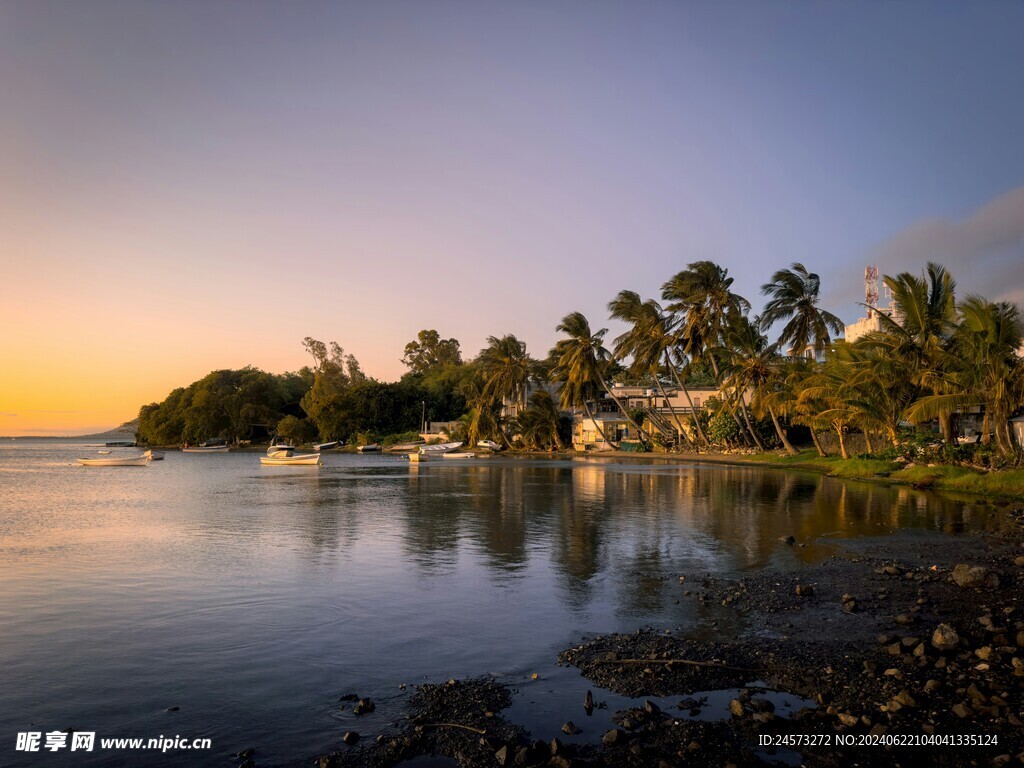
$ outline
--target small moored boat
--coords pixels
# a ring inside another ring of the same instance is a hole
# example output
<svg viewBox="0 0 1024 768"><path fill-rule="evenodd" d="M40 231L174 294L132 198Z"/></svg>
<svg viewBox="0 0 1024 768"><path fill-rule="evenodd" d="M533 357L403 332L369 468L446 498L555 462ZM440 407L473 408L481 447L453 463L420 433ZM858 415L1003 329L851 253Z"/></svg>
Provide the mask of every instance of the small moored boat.
<svg viewBox="0 0 1024 768"><path fill-rule="evenodd" d="M388 453L409 453L418 451L418 449L426 445L426 444L423 440L414 442L398 444L393 445L385 449Z"/></svg>
<svg viewBox="0 0 1024 768"><path fill-rule="evenodd" d="M335 448L339 446L339 441L332 441L319 444L314 444L313 448L318 451L330 450Z"/></svg>
<svg viewBox="0 0 1024 768"><path fill-rule="evenodd" d="M225 452L229 451L229 445L219 445L209 446L201 445L192 447L183 446L180 450L184 453L204 453Z"/></svg>
<svg viewBox="0 0 1024 768"><path fill-rule="evenodd" d="M441 458L450 460L461 459L471 459L475 457L475 453L470 452L464 453L453 453L445 453L441 455Z"/></svg>
<svg viewBox="0 0 1024 768"><path fill-rule="evenodd" d="M94 458L79 457L77 460L82 466L146 466L148 462L146 455L139 455L137 456L106 456Z"/></svg>
<svg viewBox="0 0 1024 768"><path fill-rule="evenodd" d="M378 452L381 450L381 446L376 443L366 445L357 447L357 451L361 453L372 452Z"/></svg>
<svg viewBox="0 0 1024 768"><path fill-rule="evenodd" d="M464 444L461 442L450 442L422 446L419 450L420 453L432 455L443 455L455 450Z"/></svg>
<svg viewBox="0 0 1024 768"><path fill-rule="evenodd" d="M149 449L142 454L149 460L154 461L163 460L165 456L164 452L160 451L156 451Z"/></svg>
<svg viewBox="0 0 1024 768"><path fill-rule="evenodd" d="M320 453L295 455L285 451L280 451L270 455L260 457L261 464L269 466L313 465L321 465Z"/></svg>

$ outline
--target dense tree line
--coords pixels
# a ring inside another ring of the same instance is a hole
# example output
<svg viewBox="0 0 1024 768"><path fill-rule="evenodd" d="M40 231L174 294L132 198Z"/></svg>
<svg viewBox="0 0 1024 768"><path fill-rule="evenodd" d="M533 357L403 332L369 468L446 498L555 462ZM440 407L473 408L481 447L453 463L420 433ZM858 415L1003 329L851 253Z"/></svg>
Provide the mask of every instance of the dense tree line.
<svg viewBox="0 0 1024 768"><path fill-rule="evenodd" d="M439 340L435 331L425 331L428 342L433 336L448 352L428 362L430 352L399 382L381 382L365 375L357 359L334 342L326 343L308 337L302 342L313 363L294 373L275 375L253 368L214 371L188 387L176 389L162 402L143 406L139 414L138 439L152 445L168 445L222 438L232 441L262 439L275 435L301 442L317 439L348 441L359 435L380 436L418 430L424 414L428 420L448 421L456 419L466 411L461 357L450 353L452 340Z"/></svg>
<svg viewBox="0 0 1024 768"><path fill-rule="evenodd" d="M562 449L571 439L566 412L593 417L597 401L610 396L644 444L666 443L666 437L640 412L633 413L615 398L612 382L637 383L655 388L668 401L666 385L683 393L683 407L670 406L668 445L693 450L742 444L761 449L779 446L793 454L792 427L802 427L823 456L822 432L834 431L842 457L847 457L846 435L860 432L870 452L899 449L907 440L908 426L937 423L943 443L955 448L954 415L968 408L983 408L982 450L1006 462L1020 462L1020 450L1011 437L1008 420L1024 406L1024 364L1020 355L1024 326L1017 306L972 295L957 301L955 280L943 267L930 263L920 276L907 272L885 277L892 306L877 314L880 329L851 343L832 338L842 330L841 320L819 306L820 278L798 263L777 271L761 289L767 300L762 313L751 316L752 303L735 292L728 270L710 261L697 261L665 281L658 300L623 290L608 305L609 317L624 324L625 330L608 344L605 329L593 329L584 314L570 311L556 328L561 337L543 360L532 357L516 335L491 336L476 357L464 362L459 342L425 329L405 347L403 361L410 371L397 382L383 383L364 375L357 360L338 345L306 337L303 343L313 362L296 373L273 375L252 368L215 372L140 411L139 437L157 445L210 438L247 439L263 428L294 440L349 440L357 436L380 436L417 430L423 416L432 421L459 421L455 436L473 442L490 439L533 449ZM698 409L688 389L711 384L722 394L711 408ZM780 327L774 341L766 334Z"/></svg>

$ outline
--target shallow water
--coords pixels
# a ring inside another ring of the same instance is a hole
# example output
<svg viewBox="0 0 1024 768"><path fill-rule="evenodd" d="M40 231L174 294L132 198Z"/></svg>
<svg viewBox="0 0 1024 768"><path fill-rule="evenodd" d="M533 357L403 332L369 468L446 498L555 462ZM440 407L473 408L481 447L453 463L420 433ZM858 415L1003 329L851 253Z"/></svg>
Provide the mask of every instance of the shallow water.
<svg viewBox="0 0 1024 768"><path fill-rule="evenodd" d="M255 747L258 766L295 764L340 747L340 733L353 728L371 738L401 717L413 683L492 673L519 690L511 718L550 739L589 685L574 671L555 667L555 654L587 635L654 626L728 635L729 618L679 599L678 574L724 574L817 561L833 553L837 538L879 535L907 527L953 534L990 527L995 519L988 506L912 490L757 468L595 459L486 459L413 465L397 457L326 454L324 467L261 467L254 452L211 455L173 453L146 468L83 468L73 459L96 451L70 441L20 441L0 443L0 765L225 765L237 751ZM105 750L32 754L14 751L16 733L70 728L108 737L210 737L211 751L158 753ZM377 712L357 720L337 702L347 691L374 698ZM777 539L791 533L806 547L786 546ZM615 706L628 701L594 691Z"/></svg>

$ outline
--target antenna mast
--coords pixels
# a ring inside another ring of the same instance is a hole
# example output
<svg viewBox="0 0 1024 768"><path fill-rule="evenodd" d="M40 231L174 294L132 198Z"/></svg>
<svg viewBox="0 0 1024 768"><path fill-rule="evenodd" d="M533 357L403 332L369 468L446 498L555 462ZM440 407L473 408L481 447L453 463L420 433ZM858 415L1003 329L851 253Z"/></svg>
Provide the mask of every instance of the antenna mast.
<svg viewBox="0 0 1024 768"><path fill-rule="evenodd" d="M879 291L878 270L877 265L870 265L865 268L865 302L868 307L868 318L873 317L877 310L879 295Z"/></svg>

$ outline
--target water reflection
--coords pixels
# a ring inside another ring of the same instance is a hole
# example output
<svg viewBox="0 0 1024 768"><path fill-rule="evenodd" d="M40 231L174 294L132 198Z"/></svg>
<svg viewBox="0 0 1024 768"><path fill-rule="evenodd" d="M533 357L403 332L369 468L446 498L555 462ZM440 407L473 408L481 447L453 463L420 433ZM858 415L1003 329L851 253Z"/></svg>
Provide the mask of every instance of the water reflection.
<svg viewBox="0 0 1024 768"><path fill-rule="evenodd" d="M108 735L156 734L165 730L168 705L182 705L173 722L180 732L211 736L221 750L211 761L256 744L270 765L337 747L337 689L358 690L386 702L400 682L511 670L534 670L584 633L628 630L640 625L702 627L708 633L737 631L720 607L678 600L678 574L726 574L826 558L836 537L880 535L904 527L951 533L996 525L985 504L912 490L761 469L591 458L543 460L505 458L417 465L386 456L329 455L320 469L260 468L256 454L194 456L171 453L158 465L131 472L96 471L74 465L78 446L54 443L0 451L0 632L6 684L0 694L0 730L17 732L33 721L51 729L84 722ZM778 540L793 534L806 547L788 547ZM104 766L99 756L79 765Z"/></svg>

